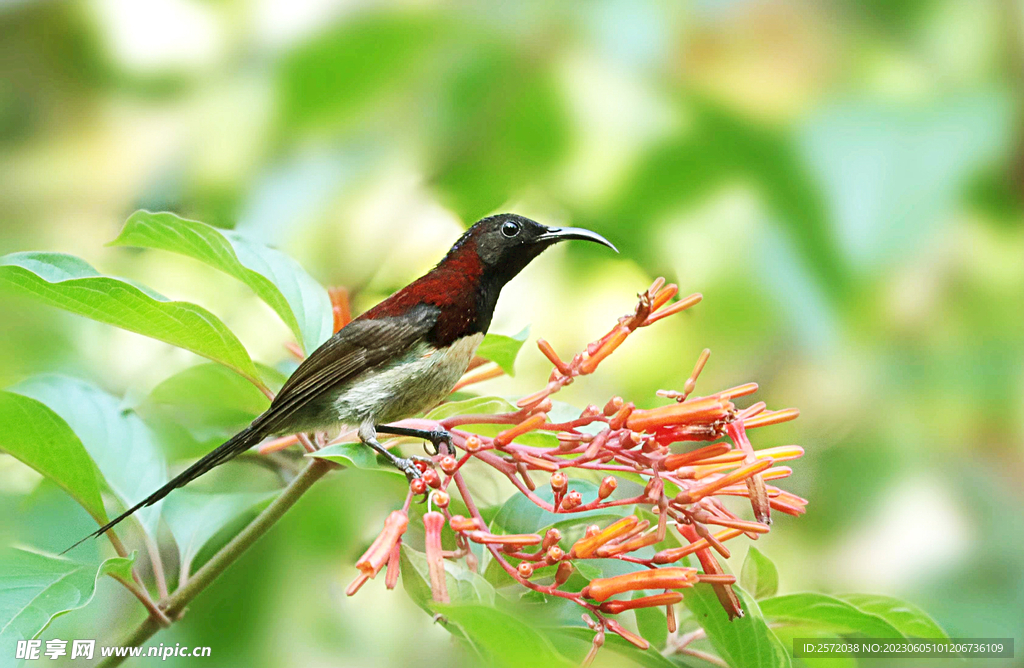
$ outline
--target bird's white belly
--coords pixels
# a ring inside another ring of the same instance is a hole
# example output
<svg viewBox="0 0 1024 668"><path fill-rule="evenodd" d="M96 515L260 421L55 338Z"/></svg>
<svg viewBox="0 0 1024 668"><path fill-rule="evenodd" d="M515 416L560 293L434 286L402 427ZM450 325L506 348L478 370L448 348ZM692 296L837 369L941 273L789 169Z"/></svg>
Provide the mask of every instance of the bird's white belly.
<svg viewBox="0 0 1024 668"><path fill-rule="evenodd" d="M388 366L368 371L357 378L334 401L338 422L353 425L366 423L381 424L410 417L439 403L447 396L466 370L484 334L475 334L461 338L445 349L437 349L426 343L419 344L402 359Z"/></svg>

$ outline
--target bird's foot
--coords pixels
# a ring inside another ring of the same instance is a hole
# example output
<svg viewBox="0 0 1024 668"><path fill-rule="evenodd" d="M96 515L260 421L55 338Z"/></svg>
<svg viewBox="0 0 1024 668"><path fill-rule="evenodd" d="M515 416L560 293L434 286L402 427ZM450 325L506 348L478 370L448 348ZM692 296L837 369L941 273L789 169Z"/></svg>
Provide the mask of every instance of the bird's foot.
<svg viewBox="0 0 1024 668"><path fill-rule="evenodd" d="M451 445L452 441L452 436L450 432L444 429L428 430L410 428L393 426L384 424L375 426L377 432L415 438L420 438L429 441L433 446L433 451L431 454L435 456L439 454L445 455L454 454L454 450Z"/></svg>
<svg viewBox="0 0 1024 668"><path fill-rule="evenodd" d="M422 478L422 473L416 461L423 458L411 457L405 458L395 457L391 463L400 471L404 473L410 483L414 480Z"/></svg>
<svg viewBox="0 0 1024 668"><path fill-rule="evenodd" d="M434 449L433 455L447 455L454 454L454 449L451 444L452 440L452 436L450 432L446 430L441 429L439 430L429 430L423 432L423 438L429 440Z"/></svg>

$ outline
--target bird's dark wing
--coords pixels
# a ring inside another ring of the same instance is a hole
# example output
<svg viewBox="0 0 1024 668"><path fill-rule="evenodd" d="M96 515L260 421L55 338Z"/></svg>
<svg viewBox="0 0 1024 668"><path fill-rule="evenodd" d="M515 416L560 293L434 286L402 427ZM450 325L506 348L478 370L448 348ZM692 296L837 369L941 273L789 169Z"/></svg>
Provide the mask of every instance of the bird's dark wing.
<svg viewBox="0 0 1024 668"><path fill-rule="evenodd" d="M330 394L334 388L390 360L399 358L413 345L424 338L437 321L440 308L423 303L400 316L371 319L357 319L348 324L312 353L292 374L276 396L271 407L253 423L265 431L275 431L291 426L293 416L316 400Z"/></svg>

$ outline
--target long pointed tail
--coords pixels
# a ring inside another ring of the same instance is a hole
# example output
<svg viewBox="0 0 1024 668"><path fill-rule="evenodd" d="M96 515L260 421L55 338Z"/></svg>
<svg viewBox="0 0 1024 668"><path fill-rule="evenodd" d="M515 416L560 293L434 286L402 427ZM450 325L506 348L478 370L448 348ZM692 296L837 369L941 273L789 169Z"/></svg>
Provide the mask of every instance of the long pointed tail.
<svg viewBox="0 0 1024 668"><path fill-rule="evenodd" d="M254 425L244 429L229 440L200 459L153 493L106 524L62 552L64 554L92 537L98 537L140 509L151 505L162 499L175 489L181 487L198 478L217 466L240 454L261 441L264 436L264 430Z"/></svg>

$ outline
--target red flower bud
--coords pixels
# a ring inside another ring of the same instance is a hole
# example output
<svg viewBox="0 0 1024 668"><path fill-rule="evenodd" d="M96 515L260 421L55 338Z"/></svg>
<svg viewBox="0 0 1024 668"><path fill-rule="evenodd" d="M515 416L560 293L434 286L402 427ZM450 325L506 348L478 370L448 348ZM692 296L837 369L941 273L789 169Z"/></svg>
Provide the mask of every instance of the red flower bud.
<svg viewBox="0 0 1024 668"><path fill-rule="evenodd" d="M479 451L481 447L481 441L478 435L472 434L466 438L465 443L465 448L468 452L473 453Z"/></svg>
<svg viewBox="0 0 1024 668"><path fill-rule="evenodd" d="M566 582L574 571L574 568L571 562L567 561L561 561L558 566L555 576L554 581L556 587L560 586Z"/></svg>
<svg viewBox="0 0 1024 668"><path fill-rule="evenodd" d="M423 472L422 479L431 487L436 489L440 487L441 482L440 477L436 470L429 468Z"/></svg>
<svg viewBox="0 0 1024 668"><path fill-rule="evenodd" d="M410 489L414 495L418 496L423 494L426 492L427 486L426 482L421 478L414 478L410 483Z"/></svg>
<svg viewBox="0 0 1024 668"><path fill-rule="evenodd" d="M574 490L566 494L565 498L562 500L561 507L564 510L571 510L581 505L582 503L582 499L581 495L578 491Z"/></svg>
<svg viewBox="0 0 1024 668"><path fill-rule="evenodd" d="M441 458L439 465L444 473L451 475L458 469L458 461L452 456L448 455Z"/></svg>
<svg viewBox="0 0 1024 668"><path fill-rule="evenodd" d="M567 477L563 471L557 471L551 475L550 482L553 491L558 492L562 491L566 488L567 482Z"/></svg>
<svg viewBox="0 0 1024 668"><path fill-rule="evenodd" d="M542 547L545 550L559 543L562 537L561 532L556 528L551 528L546 533L543 540Z"/></svg>
<svg viewBox="0 0 1024 668"><path fill-rule="evenodd" d="M533 574L534 570L534 566L529 562L523 561L518 565L517 570L520 576L525 579L529 579Z"/></svg>
<svg viewBox="0 0 1024 668"><path fill-rule="evenodd" d="M610 496L614 492L617 487L617 479L612 476L606 476L601 483L598 492L598 498L603 500Z"/></svg>
<svg viewBox="0 0 1024 668"><path fill-rule="evenodd" d="M449 496L445 491L441 490L437 490L432 494L432 498L433 504L441 508L447 508L449 504L450 500Z"/></svg>
<svg viewBox="0 0 1024 668"><path fill-rule="evenodd" d="M565 555L564 551L556 545L548 548L545 559L549 563L553 564L561 561Z"/></svg>

